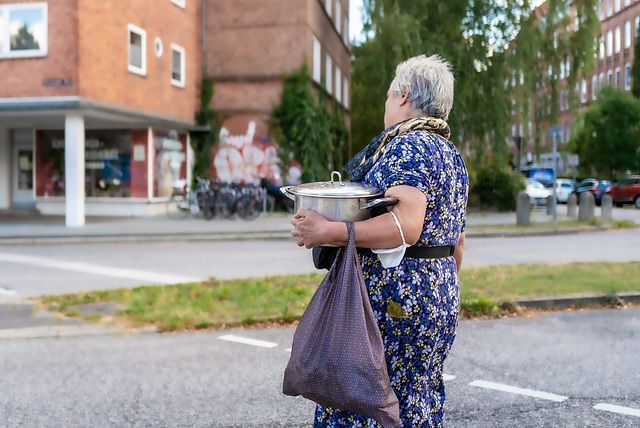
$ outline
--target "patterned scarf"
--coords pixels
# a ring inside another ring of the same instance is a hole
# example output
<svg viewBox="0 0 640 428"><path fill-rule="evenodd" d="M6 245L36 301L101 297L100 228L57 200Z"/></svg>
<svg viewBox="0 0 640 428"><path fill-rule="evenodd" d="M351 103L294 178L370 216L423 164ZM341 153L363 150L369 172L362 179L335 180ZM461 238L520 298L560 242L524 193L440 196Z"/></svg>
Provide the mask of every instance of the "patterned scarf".
<svg viewBox="0 0 640 428"><path fill-rule="evenodd" d="M343 168L347 173L351 174L351 182L361 182L380 156L384 147L395 137L402 134L415 131L422 130L438 134L447 139L450 137L450 129L445 120L429 117L422 117L408 119L398 123L386 129L376 137L362 150L351 159Z"/></svg>

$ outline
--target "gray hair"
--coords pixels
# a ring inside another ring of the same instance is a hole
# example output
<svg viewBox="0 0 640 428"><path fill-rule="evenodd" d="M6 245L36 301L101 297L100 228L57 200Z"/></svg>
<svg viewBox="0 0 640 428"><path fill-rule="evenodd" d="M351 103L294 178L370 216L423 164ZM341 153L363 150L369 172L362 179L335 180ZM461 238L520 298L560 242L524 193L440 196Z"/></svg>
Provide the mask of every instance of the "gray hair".
<svg viewBox="0 0 640 428"><path fill-rule="evenodd" d="M426 116L447 120L453 104L454 90L454 78L448 62L437 55L429 56L421 55L409 59L398 64L394 78L390 86L392 92L398 95L406 92L413 109Z"/></svg>

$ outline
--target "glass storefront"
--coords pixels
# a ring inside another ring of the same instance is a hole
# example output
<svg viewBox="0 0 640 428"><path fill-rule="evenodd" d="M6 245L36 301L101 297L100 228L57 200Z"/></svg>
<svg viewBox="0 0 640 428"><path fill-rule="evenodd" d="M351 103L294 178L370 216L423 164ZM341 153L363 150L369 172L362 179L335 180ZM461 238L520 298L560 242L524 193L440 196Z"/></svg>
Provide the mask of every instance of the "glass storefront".
<svg viewBox="0 0 640 428"><path fill-rule="evenodd" d="M85 130L85 195L89 197L131 197L131 158L132 146L130 130ZM65 159L65 136L63 130L38 130L36 134L36 196L65 196L65 175L64 171Z"/></svg>

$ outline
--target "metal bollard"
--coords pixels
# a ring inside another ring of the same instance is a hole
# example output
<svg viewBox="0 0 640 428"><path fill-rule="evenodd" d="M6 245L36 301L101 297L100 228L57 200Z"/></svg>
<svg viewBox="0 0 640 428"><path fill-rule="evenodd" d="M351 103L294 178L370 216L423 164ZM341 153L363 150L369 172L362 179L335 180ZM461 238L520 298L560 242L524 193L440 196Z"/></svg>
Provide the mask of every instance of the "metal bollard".
<svg viewBox="0 0 640 428"><path fill-rule="evenodd" d="M529 226L530 224L531 207L530 198L528 194L524 191L520 191L517 196L517 226Z"/></svg>
<svg viewBox="0 0 640 428"><path fill-rule="evenodd" d="M549 195L546 199L546 211L547 215L553 215L553 195Z"/></svg>

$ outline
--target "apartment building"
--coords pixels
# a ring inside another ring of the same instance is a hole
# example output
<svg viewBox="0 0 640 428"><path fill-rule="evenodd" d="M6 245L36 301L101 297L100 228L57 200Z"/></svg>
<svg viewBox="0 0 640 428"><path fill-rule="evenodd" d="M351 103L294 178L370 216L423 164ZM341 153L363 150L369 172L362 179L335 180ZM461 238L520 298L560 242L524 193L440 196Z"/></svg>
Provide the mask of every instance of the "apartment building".
<svg viewBox="0 0 640 428"><path fill-rule="evenodd" d="M189 131L199 128L193 120L200 104L199 89L204 67L216 79L213 107L219 114L223 125L210 170L224 179L251 181L269 174L278 175L274 158L277 149L269 137L268 126L271 109L279 103L283 76L307 62L314 74L314 88L325 87L329 96L349 107L350 50L348 31L349 0L99 0L0 0L0 185L0 209L36 209L44 214L65 214L68 226L82 226L87 215L146 216L164 212L165 203L177 181L190 179L193 152L190 148Z"/></svg>
<svg viewBox="0 0 640 428"><path fill-rule="evenodd" d="M277 182L284 181L294 184L299 174L293 168L288 177L282 177L278 168L275 143L269 138L269 122L272 110L280 101L284 75L298 69L306 62L312 75L314 88L319 95L323 87L328 95L324 101L336 100L349 111L351 63L349 35L349 0L226 0L208 2L206 63L208 72L215 80L215 92L213 106L222 121L219 143L212 154L212 174L224 181L258 182L260 177L267 177Z"/></svg>
<svg viewBox="0 0 640 428"><path fill-rule="evenodd" d="M575 88L569 88L566 81L571 66L570 62L563 63L558 71L549 69L549 73L558 72L560 78L558 102L559 113L557 123L553 124L545 123L538 128L539 136L530 125L531 133L527 136L523 129L522 121L516 121L512 126L513 141L509 141L510 147L515 159L514 163L518 165L516 141L522 136L520 165L533 162L551 167L553 163L552 149L555 137L558 153L556 168L561 173L569 173L572 166L567 152L563 148L564 144L569 141L576 117L569 109L569 100L571 95L578 96L579 112L587 108L596 100L599 89L604 85L610 85L629 92L632 85L631 68L633 63L635 39L640 25L640 0L599 0L598 15L600 22L600 31L597 37L597 66L591 75L580 79ZM573 30L578 25L575 9L570 9L572 20L569 31ZM542 153L539 159L535 158L534 142L538 137ZM530 123L538 119L535 107L530 118ZM548 107L542 102L538 102L538 109Z"/></svg>

